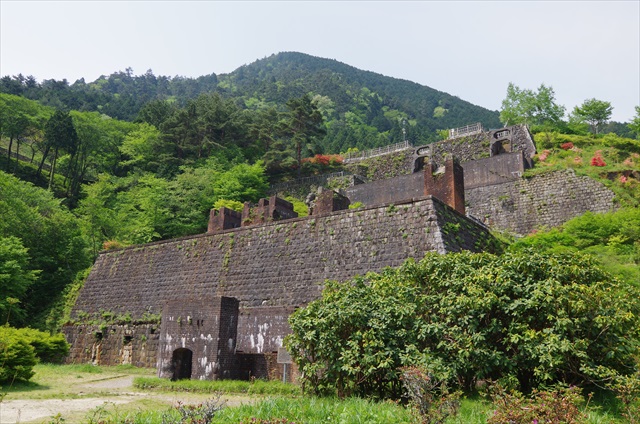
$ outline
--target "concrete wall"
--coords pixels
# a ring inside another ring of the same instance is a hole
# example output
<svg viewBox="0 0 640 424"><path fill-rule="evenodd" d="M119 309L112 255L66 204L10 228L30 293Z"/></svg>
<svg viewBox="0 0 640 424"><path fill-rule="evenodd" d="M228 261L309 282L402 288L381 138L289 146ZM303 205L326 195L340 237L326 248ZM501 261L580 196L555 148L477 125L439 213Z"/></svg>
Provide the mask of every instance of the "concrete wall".
<svg viewBox="0 0 640 424"><path fill-rule="evenodd" d="M525 169L525 162L522 151L512 153L506 153L491 157L463 163L464 173L464 184L465 190L467 190L483 186L493 185L519 179L522 175Z"/></svg>
<svg viewBox="0 0 640 424"><path fill-rule="evenodd" d="M360 202L367 206L379 205L404 201L408 199L423 197L424 193L424 177L422 171L410 174L397 176L389 179L374 181L370 183L348 187L345 192L351 203Z"/></svg>

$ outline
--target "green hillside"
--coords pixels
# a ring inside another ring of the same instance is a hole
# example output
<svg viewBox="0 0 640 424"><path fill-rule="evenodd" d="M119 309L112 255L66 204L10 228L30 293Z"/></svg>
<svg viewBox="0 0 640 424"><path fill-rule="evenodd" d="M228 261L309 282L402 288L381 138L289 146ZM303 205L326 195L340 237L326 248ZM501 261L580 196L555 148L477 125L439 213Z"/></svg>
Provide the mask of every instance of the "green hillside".
<svg viewBox="0 0 640 424"><path fill-rule="evenodd" d="M179 107L186 106L190 101L205 93L218 93L244 109L264 110L272 107L279 111L286 110L286 104L290 99L309 94L325 119L326 135L318 143L324 153L338 153L354 147L362 149L403 141L403 125L409 140L416 144L423 144L437 139L436 130L461 126L473 122L481 122L488 128L500 127L498 113L472 104L443 92L412 82L361 70L336 61L293 52L277 54L241 67L229 74L211 75L194 78L155 76L151 70L136 77L130 69L108 75L88 83L82 79L70 84L66 81L45 80L41 83L23 75L0 78L0 92L22 96L52 107L83 111L96 111L114 118L131 121L136 119L146 104L153 101L166 101Z"/></svg>
<svg viewBox="0 0 640 424"><path fill-rule="evenodd" d="M474 122L481 122L488 128L500 127L498 113L479 107L443 92L409 81L388 77L368 71L364 71L334 60L319 58L296 52L286 52L277 54L242 67L227 75L218 75L219 87L242 99L248 108L283 105L288 99L312 93L327 122L328 131L324 143L327 153L338 153L352 147L364 148L375 147L402 141L402 119L406 120L405 127L409 141L423 144L436 139L436 130L462 126Z"/></svg>

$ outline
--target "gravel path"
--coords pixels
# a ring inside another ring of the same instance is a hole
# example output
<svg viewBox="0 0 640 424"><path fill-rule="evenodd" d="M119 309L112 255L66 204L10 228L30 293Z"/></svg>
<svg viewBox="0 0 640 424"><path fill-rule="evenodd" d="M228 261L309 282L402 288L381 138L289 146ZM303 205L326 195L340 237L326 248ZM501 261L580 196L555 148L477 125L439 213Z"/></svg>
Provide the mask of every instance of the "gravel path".
<svg viewBox="0 0 640 424"><path fill-rule="evenodd" d="M209 394L192 394L173 392L142 392L133 387L134 375L117 375L104 378L98 376L90 381L78 384L72 393L79 398L65 399L5 399L0 402L0 424L21 423L48 423L60 413L68 424L84 421L81 419L69 419L67 415L75 413L75 417L84 416L93 409L105 405L113 406L126 404L143 398L160 401L168 407L175 404L179 401L183 403L200 403L213 397ZM225 395L222 399L228 407L256 401L248 396L238 395ZM70 379L68 384L73 385L75 381Z"/></svg>

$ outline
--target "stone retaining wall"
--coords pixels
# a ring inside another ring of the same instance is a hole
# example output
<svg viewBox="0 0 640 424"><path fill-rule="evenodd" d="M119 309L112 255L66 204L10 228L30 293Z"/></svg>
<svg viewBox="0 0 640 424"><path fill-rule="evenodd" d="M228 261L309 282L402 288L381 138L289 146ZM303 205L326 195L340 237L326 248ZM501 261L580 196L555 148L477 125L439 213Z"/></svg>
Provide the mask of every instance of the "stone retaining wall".
<svg viewBox="0 0 640 424"><path fill-rule="evenodd" d="M524 235L531 233L535 229L559 226L570 219L581 215L588 211L599 213L615 210L614 193L601 183L585 176L576 176L573 170L565 170L516 180L499 184L474 188L465 191L468 213L492 228Z"/></svg>

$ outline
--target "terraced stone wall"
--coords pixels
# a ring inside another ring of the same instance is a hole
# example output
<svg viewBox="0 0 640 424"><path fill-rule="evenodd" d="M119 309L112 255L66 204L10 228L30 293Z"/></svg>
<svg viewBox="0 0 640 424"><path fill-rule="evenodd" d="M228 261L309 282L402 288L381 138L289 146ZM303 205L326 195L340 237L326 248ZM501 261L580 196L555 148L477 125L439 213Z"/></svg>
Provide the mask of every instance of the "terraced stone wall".
<svg viewBox="0 0 640 424"><path fill-rule="evenodd" d="M516 180L498 184L473 188L464 191L467 204L467 213L480 220L492 228L524 235L543 227L556 227L571 219L588 211L599 213L615 210L614 193L601 183L585 176L576 176L573 170L565 170Z"/></svg>

